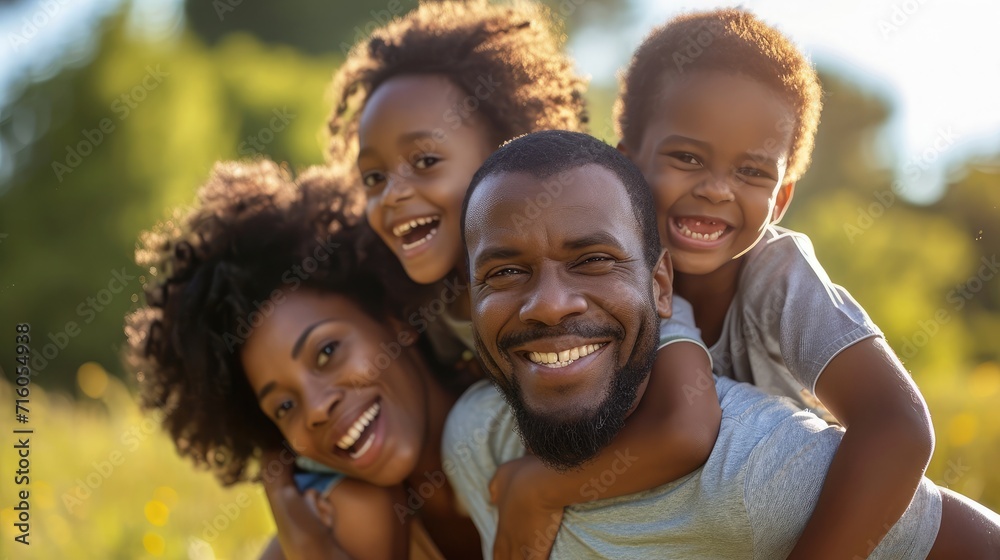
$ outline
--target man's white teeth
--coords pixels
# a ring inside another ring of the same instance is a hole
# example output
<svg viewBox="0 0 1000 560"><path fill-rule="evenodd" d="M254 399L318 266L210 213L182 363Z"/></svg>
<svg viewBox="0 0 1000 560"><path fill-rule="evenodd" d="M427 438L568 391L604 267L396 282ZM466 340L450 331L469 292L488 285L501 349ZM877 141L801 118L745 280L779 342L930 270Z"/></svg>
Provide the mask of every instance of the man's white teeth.
<svg viewBox="0 0 1000 560"><path fill-rule="evenodd" d="M529 360L537 364L549 367L556 368L564 367L572 363L576 360L586 356L601 348L605 344L589 344L558 352L529 352L527 355Z"/></svg>
<svg viewBox="0 0 1000 560"><path fill-rule="evenodd" d="M708 234L704 234L691 231L687 226L682 223L678 224L680 230L683 235L695 239L700 240L713 241L718 239L725 231L725 227L715 232ZM701 225L702 221L696 221L694 225ZM712 222L712 226L717 223Z"/></svg>
<svg viewBox="0 0 1000 560"><path fill-rule="evenodd" d="M439 221L440 217L438 216L433 216L431 217L422 217L411 220L409 222L398 225L393 228L393 234L397 237L401 237L409 233L413 229L417 227Z"/></svg>
<svg viewBox="0 0 1000 560"><path fill-rule="evenodd" d="M345 451L355 444L365 430L379 413L380 409L380 403L376 402L358 418L354 424L348 429L347 433L337 442L337 446ZM366 445L370 444L371 438L369 440ZM357 456L361 456L359 451Z"/></svg>
<svg viewBox="0 0 1000 560"><path fill-rule="evenodd" d="M415 241L411 243L403 243L402 246L403 250L408 250L419 246L425 243L431 239L438 232L438 228L432 228L424 237Z"/></svg>

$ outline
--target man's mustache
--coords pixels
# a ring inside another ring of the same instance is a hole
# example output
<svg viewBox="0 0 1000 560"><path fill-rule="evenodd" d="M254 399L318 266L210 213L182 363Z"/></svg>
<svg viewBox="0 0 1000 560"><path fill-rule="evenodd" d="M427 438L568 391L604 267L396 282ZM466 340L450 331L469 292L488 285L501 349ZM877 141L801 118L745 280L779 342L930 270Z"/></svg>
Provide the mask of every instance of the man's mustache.
<svg viewBox="0 0 1000 560"><path fill-rule="evenodd" d="M617 340L623 340L625 335L624 329L619 326L609 325L598 325L581 321L574 321L558 325L531 327L502 335L498 340L498 350L508 355L510 348L541 340L565 336L576 336L582 338L597 338Z"/></svg>

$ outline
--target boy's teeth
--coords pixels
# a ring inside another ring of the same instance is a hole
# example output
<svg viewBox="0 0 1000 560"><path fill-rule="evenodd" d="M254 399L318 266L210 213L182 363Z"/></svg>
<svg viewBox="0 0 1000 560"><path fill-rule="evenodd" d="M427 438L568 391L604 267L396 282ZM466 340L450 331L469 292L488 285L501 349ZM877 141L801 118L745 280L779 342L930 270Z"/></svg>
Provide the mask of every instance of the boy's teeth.
<svg viewBox="0 0 1000 560"><path fill-rule="evenodd" d="M337 446L345 451L355 444L365 430L378 414L380 407L380 403L376 402L358 418L354 424L349 428L347 433L337 442Z"/></svg>
<svg viewBox="0 0 1000 560"><path fill-rule="evenodd" d="M691 231L684 223L678 223L679 229L684 236L699 240L703 240L712 241L716 240L725 232L725 228L719 230L708 234L705 234ZM702 221L695 221L695 225L701 225Z"/></svg>
<svg viewBox="0 0 1000 560"><path fill-rule="evenodd" d="M433 228L422 238L415 241L411 243L403 243L402 247L405 251L419 246L425 243L431 239L438 232L438 228Z"/></svg>
<svg viewBox="0 0 1000 560"><path fill-rule="evenodd" d="M406 223L395 226L392 231L396 237L401 237L407 234L415 228L424 225L430 224L439 220L439 216L435 216L431 217L422 217L413 219Z"/></svg>
<svg viewBox="0 0 1000 560"><path fill-rule="evenodd" d="M572 363L576 360L586 356L600 348L605 344L589 344L558 352L529 352L527 355L528 359L534 363L548 367L557 368L564 367Z"/></svg>

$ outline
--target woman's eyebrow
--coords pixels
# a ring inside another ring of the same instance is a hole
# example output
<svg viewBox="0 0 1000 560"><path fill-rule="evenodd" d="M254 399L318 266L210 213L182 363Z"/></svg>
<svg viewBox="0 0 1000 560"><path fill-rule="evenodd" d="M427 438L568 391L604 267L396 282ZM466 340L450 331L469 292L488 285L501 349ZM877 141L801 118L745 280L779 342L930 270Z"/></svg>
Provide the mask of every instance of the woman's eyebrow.
<svg viewBox="0 0 1000 560"><path fill-rule="evenodd" d="M328 318L316 322L305 328L296 341L293 347L291 354L292 360L297 359L303 345L309 334L317 327L322 324L333 321L333 319Z"/></svg>

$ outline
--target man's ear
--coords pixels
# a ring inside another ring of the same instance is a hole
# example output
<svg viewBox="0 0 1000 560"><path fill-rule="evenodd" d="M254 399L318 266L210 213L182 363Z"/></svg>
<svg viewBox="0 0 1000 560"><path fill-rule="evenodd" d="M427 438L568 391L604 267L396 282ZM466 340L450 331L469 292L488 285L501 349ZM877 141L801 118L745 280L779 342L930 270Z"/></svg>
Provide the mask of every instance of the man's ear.
<svg viewBox="0 0 1000 560"><path fill-rule="evenodd" d="M386 320L393 333L396 333L397 341L404 347L409 347L414 345L419 338L420 333L411 325L404 322L392 315L389 315Z"/></svg>
<svg viewBox="0 0 1000 560"><path fill-rule="evenodd" d="M652 279L654 300L656 304L658 314L663 320L672 317L672 287L673 273L672 262L668 252L664 248L653 270L653 274Z"/></svg>
<svg viewBox="0 0 1000 560"><path fill-rule="evenodd" d="M778 222L784 215L793 197L795 184L793 181L780 187L777 193L775 206L772 215L771 223L773 224Z"/></svg>

